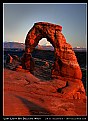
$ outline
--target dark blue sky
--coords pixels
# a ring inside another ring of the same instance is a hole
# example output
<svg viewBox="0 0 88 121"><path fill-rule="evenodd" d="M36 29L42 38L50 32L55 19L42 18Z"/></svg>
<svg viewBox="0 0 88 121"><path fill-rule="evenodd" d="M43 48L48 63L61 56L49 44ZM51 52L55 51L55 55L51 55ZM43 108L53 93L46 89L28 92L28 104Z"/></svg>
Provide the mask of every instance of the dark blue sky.
<svg viewBox="0 0 88 121"><path fill-rule="evenodd" d="M87 12L86 14L87 4L67 4L53 4L55 3L50 4L46 4L42 3L40 4L36 3L38 4L4 4L4 13L3 11L4 17L4 41L10 41L21 42L25 43L25 39L28 32L31 28L35 22L41 22L43 21L52 23L61 25L63 28L62 27L62 32L64 35L68 43L69 43L74 47L78 46L82 47L86 47L87 41L86 43L87 34L86 30L87 24L86 20ZM44 41L41 43L44 44Z"/></svg>

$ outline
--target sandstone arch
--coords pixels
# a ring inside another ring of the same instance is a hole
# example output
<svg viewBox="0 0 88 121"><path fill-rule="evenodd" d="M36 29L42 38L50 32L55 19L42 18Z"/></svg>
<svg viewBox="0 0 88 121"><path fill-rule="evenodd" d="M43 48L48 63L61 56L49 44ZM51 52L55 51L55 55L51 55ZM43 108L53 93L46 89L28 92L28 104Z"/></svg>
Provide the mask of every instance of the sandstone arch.
<svg viewBox="0 0 88 121"><path fill-rule="evenodd" d="M77 61L77 59L73 50L72 51L72 46L68 43L67 43L65 38L63 34L61 33L62 29L62 27L58 25L53 24L45 22L37 22L39 23L35 23L34 25L28 33L26 37L25 44L25 51L24 55L22 59L22 64L23 68L28 69L31 73L31 68L32 68L31 66L33 65L31 60L32 56L31 58L31 53L37 45L40 39L44 38L48 38L46 39L53 45L55 54L55 60L52 71L52 77L56 77L60 76L64 77L68 77L76 79L80 79L82 78L82 74L81 70Z"/></svg>

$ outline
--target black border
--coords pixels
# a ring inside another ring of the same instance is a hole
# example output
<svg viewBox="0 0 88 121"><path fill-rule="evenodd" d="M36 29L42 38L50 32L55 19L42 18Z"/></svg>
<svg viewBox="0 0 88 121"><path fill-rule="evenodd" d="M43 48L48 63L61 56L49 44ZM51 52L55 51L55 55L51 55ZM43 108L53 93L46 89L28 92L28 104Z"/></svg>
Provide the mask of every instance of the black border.
<svg viewBox="0 0 88 121"><path fill-rule="evenodd" d="M43 119L47 121L48 120L85 120L83 121L87 120L87 116L37 116L39 115L33 116L34 115L30 116L3 116L3 8L3 3L27 3L29 2L25 0L25 2L21 2L17 1L17 2L13 0L12 2L12 0L6 1L8 0L4 0L4 2L0 2L0 13L1 11L0 16L0 26L1 30L0 35L2 35L2 36L0 36L1 37L2 37L1 39L0 46L0 50L1 48L0 53L0 58L1 56L0 61L0 71L2 82L0 79L0 90L1 88L0 93L0 95L2 98L0 101L1 101L0 104L0 110L1 108L0 112L1 110L0 115L0 120L2 117L2 120L28 120L26 121L31 120L43 120ZM81 1L83 0L77 1L79 0L74 1L72 0L67 2L63 1L60 2L59 0L59 3L87 3L87 0L83 1L85 0ZM51 2L46 1L48 2L43 1L45 2L41 1L43 2L40 2L36 1L38 2L34 1L35 2L31 1L28 3L58 3L58 2L54 0L54 2L51 1Z"/></svg>
<svg viewBox="0 0 88 121"><path fill-rule="evenodd" d="M0 116L2 116L3 104L2 106L3 102L3 7L1 3L0 4L0 30L1 28L0 35L0 97L1 95L0 102Z"/></svg>
<svg viewBox="0 0 88 121"><path fill-rule="evenodd" d="M56 121L60 120L61 121L67 120L67 121L71 120L75 121L73 120L81 120L79 121L83 120L83 121L87 120L87 117L83 116L75 116L77 117L73 116L5 116L4 115L3 120L10 120L8 121L13 120L18 120L23 121L21 120L27 121L36 120L41 121L39 120L51 121L49 120L54 121L55 120Z"/></svg>

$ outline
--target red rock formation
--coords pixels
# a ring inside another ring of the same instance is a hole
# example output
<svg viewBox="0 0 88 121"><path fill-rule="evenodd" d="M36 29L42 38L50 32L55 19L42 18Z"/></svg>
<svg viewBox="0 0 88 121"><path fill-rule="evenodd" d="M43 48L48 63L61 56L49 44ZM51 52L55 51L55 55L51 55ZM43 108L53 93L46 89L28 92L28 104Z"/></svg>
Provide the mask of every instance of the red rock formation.
<svg viewBox="0 0 88 121"><path fill-rule="evenodd" d="M81 79L82 77L82 75L81 70L77 61L77 59L73 50L72 51L72 46L66 42L66 40L64 36L61 32L62 28L61 26L45 22L38 22L40 23L35 23L34 25L28 33L25 41L25 54L27 57L28 58L22 57L25 58L25 61L22 62L23 66L24 64L27 70L28 68L30 71L31 66L30 62L30 58L29 56L29 60L27 55L30 55L33 50L38 44L39 40L43 38L47 38L48 41L53 45L55 52L55 59L56 57L55 61L52 71L52 77L56 77L55 78L59 76L70 77L76 79Z"/></svg>
<svg viewBox="0 0 88 121"><path fill-rule="evenodd" d="M63 34L61 33L62 27L58 25L53 24L45 22L38 22L40 23L35 23L34 25L28 33L25 42L25 53L22 60L23 60L22 62L23 68L24 66L26 70L27 69L31 72L32 67L33 69L33 64L31 64L31 53L35 47L36 46L37 46L40 39L43 38L47 38L48 41L53 45L55 53L55 60L52 71L51 72L52 78L58 78L59 81L60 79L60 78L66 82L68 81L68 86L61 87L61 89L57 88L58 92L60 91L61 94L63 94L63 97L72 98L70 97L77 99L84 98L85 96L85 90L81 80L82 78L82 73L79 65L77 61L77 59L73 50L72 51L72 46L68 43L67 43L65 38Z"/></svg>

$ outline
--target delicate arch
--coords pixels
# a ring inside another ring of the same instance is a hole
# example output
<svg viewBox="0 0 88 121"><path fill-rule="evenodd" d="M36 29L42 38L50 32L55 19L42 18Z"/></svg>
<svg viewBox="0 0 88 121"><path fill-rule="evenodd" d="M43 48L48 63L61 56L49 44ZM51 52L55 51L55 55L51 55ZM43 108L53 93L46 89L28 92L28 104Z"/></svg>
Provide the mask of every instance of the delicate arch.
<svg viewBox="0 0 88 121"><path fill-rule="evenodd" d="M26 37L25 44L25 54L24 54L25 56L26 54L25 59L23 55L22 61L23 69L25 66L25 69L29 69L29 71L31 71L30 69L32 64L31 63L31 53L33 50L38 44L39 40L41 40L43 38L47 38L48 41L53 45L55 53L55 60L52 71L52 77L64 76L69 77L75 78L77 79L81 79L82 77L82 75L81 70L77 61L77 59L73 50L72 51L72 46L66 42L66 40L64 36L61 32L62 31L62 27L61 26L50 23L44 22L37 22L39 23L35 23L34 25L28 33ZM27 59L26 57L27 55ZM29 56L29 60L28 58Z"/></svg>

